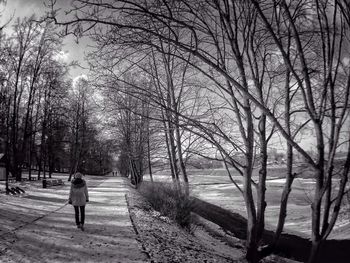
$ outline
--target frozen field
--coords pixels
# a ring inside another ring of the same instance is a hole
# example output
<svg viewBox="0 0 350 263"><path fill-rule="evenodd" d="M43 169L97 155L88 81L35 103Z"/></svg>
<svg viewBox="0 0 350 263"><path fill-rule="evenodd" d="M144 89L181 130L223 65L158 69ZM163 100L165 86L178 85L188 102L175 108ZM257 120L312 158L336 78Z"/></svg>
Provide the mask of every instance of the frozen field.
<svg viewBox="0 0 350 263"><path fill-rule="evenodd" d="M229 179L224 169L216 169L214 170L189 170L189 178L192 194L204 200L232 211L237 212L245 216L245 208L244 201L241 194ZM285 227L285 232L293 233L307 237L310 235L311 223L310 217L313 180L309 179L295 178L289 199L288 210ZM281 178L281 169L272 170L271 168L267 184L266 199L267 203L266 212L267 229L274 230L277 224L279 212L279 205L285 179ZM338 226L344 228L345 224L349 223L349 209L347 213L343 213L338 221ZM170 176L160 172L154 175L154 181L171 181ZM345 229L347 234L344 235L344 230L343 228L341 238L350 238L349 224ZM238 185L242 187L242 178L237 174L233 176ZM144 180L150 180L147 175ZM339 238L334 233L333 238ZM339 232L335 229L335 233ZM348 207L343 208L348 210Z"/></svg>

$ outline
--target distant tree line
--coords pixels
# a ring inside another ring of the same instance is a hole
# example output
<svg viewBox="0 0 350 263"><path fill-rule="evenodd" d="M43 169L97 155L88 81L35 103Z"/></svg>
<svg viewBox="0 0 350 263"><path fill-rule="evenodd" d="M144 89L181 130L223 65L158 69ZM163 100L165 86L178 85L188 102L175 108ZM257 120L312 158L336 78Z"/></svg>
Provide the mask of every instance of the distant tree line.
<svg viewBox="0 0 350 263"><path fill-rule="evenodd" d="M1 30L0 53L0 137L1 141L0 152L6 155L7 177L12 175L18 181L22 180L23 170L31 177L35 175L38 179L49 177L55 172L67 172L71 174L78 170L87 173L99 174L108 172L111 168L111 147L105 139L99 137L99 133L91 113L92 109L90 85L82 78L74 85L68 75L68 65L63 60L62 40L57 33L57 28L49 23L37 23L33 17L16 20L8 34Z"/></svg>

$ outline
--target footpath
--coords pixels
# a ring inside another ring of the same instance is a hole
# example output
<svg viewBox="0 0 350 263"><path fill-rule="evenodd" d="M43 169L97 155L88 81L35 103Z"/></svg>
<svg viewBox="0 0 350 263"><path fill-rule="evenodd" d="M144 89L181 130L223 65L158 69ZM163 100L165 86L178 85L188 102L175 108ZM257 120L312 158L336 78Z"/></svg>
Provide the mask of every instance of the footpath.
<svg viewBox="0 0 350 263"><path fill-rule="evenodd" d="M142 251L141 245L136 240L137 236L134 231L129 215L125 195L129 190L125 180L120 177L96 177L92 178L87 177L87 182L89 189L90 201L86 207L86 214L85 231L82 231L75 226L74 217L74 208L70 205L66 204L70 183L56 189L47 189L40 191L33 191L21 198L15 197L1 197L0 204L0 251L0 262L124 262L148 262L147 257ZM16 204L10 204L14 200Z"/></svg>

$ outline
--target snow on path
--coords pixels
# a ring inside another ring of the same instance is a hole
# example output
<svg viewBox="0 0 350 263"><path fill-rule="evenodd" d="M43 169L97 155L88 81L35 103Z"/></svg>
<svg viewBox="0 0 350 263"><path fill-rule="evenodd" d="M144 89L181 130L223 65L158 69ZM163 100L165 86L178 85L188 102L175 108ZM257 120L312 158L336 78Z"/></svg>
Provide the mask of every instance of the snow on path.
<svg viewBox="0 0 350 263"><path fill-rule="evenodd" d="M65 205L63 200L67 199L69 184L53 192L56 196L52 198L52 190L41 191L36 197L34 192L27 196L22 197L23 205L16 204L17 209L13 209L7 214L1 215L0 220L1 225L0 232L0 262L103 262L147 262L147 258L142 252L141 247L136 240L136 236L131 223L125 198L128 188L123 178L119 177L111 177L106 180L101 178L101 184L94 188L89 188L90 200L86 207L86 219L84 232L76 228L74 220L74 208L70 205ZM0 202L0 210L3 214L5 204ZM6 229L2 229L5 224L11 225ZM33 207L28 207L28 203L33 203ZM29 219L24 219L27 212ZM49 207L48 202L55 203ZM17 200L22 201L18 196ZM17 218L15 212L18 212Z"/></svg>

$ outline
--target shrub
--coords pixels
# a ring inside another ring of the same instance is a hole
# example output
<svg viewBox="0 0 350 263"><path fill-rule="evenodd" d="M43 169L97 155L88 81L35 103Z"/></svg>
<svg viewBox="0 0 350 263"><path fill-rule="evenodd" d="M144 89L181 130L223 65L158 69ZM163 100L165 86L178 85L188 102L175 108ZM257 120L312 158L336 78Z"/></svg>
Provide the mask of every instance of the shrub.
<svg viewBox="0 0 350 263"><path fill-rule="evenodd" d="M153 209L157 211L162 215L166 216L175 221L182 227L187 229L191 229L191 222L193 219L191 215L192 205L193 202L191 200L181 189L178 190L173 184L169 183L158 183L143 182L139 188L139 191L144 198L149 202Z"/></svg>

